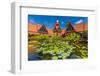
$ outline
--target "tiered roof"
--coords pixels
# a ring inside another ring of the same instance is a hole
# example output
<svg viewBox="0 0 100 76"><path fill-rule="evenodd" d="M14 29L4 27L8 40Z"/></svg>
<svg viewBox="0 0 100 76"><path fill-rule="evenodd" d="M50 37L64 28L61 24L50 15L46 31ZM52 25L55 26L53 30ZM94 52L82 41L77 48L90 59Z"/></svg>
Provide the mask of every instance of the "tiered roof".
<svg viewBox="0 0 100 76"><path fill-rule="evenodd" d="M39 33L45 34L52 35L55 33L60 33L60 35L66 35L68 33L73 32L71 31L80 32L87 30L88 30L88 28L87 24L82 23L74 25L74 26L70 23L72 22L68 22L68 24L67 24L65 29L61 29L60 26L60 25L59 21L57 21L54 27L54 29L50 29L46 28L46 26L45 25L35 24L29 23L28 26L28 31L33 34L38 34L36 33L40 34Z"/></svg>

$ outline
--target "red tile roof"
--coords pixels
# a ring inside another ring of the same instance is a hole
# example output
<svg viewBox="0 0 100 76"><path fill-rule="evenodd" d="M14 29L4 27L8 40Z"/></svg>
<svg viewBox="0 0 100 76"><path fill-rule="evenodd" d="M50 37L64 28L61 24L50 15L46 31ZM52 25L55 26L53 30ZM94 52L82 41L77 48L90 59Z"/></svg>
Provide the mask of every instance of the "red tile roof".
<svg viewBox="0 0 100 76"><path fill-rule="evenodd" d="M28 32L32 33L33 34L39 34L38 30L40 29L42 25L38 24L34 24L30 23L28 25ZM88 25L87 24L79 23L81 24L76 24L74 27L74 28L76 32L81 32L87 30L88 30ZM54 34L53 30L51 29L46 28L48 32L48 36L49 34L50 36ZM68 33L67 32L66 28L62 30L60 34L61 35L66 34L64 33Z"/></svg>
<svg viewBox="0 0 100 76"><path fill-rule="evenodd" d="M76 32L80 32L88 30L88 25L87 24L79 23L81 24L76 24L74 28Z"/></svg>
<svg viewBox="0 0 100 76"><path fill-rule="evenodd" d="M30 32L34 32L35 33L40 29L42 25L38 24L36 24L28 23L28 31Z"/></svg>

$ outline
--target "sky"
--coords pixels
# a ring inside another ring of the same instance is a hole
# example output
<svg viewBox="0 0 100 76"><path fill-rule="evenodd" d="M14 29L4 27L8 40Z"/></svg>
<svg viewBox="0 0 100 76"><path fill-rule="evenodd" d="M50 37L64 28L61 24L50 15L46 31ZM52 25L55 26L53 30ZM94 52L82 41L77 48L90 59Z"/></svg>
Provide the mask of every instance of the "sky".
<svg viewBox="0 0 100 76"><path fill-rule="evenodd" d="M51 29L53 29L56 22L58 20L60 24L61 29L62 29L66 28L66 24L69 22L71 22L74 27L76 25L74 24L84 23L88 23L88 17L84 17L72 16L59 16L45 15L28 15L28 23L39 24L44 25L48 28Z"/></svg>

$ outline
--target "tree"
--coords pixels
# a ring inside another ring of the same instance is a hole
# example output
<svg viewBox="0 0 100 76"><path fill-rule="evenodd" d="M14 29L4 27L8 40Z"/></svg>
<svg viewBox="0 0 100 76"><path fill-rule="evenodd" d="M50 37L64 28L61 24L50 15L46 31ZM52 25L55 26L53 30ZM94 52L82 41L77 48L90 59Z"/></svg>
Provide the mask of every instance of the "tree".
<svg viewBox="0 0 100 76"><path fill-rule="evenodd" d="M66 36L66 40L72 42L70 43L76 42L80 40L81 36L75 32L72 32Z"/></svg>

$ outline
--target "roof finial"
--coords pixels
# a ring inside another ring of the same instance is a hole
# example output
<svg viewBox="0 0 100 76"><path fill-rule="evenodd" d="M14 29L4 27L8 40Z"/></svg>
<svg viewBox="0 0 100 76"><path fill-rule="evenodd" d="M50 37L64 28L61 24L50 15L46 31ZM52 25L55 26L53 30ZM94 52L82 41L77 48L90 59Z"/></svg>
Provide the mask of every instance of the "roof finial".
<svg viewBox="0 0 100 76"><path fill-rule="evenodd" d="M59 20L55 21L58 23L59 23Z"/></svg>

